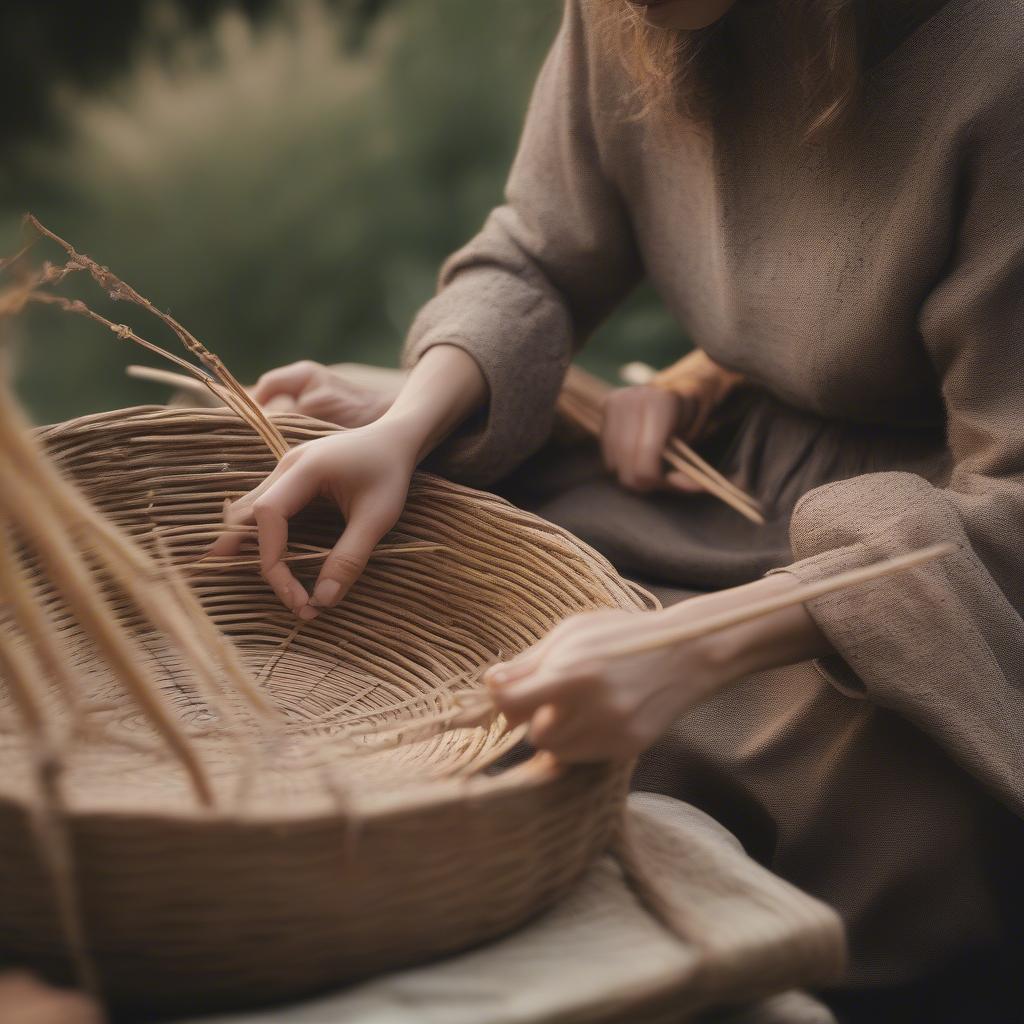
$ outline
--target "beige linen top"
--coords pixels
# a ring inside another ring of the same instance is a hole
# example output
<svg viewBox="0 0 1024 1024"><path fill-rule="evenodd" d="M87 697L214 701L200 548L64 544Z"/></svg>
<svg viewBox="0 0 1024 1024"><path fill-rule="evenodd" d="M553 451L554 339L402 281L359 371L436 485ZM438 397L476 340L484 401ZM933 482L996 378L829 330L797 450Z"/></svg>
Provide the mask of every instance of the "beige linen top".
<svg viewBox="0 0 1024 1024"><path fill-rule="evenodd" d="M695 343L786 407L837 424L878 426L881 432L932 429L943 449L940 469L924 475L904 470L860 473L812 487L794 506L789 524L794 573L807 580L945 538L958 543L957 554L927 567L816 601L812 611L842 659L831 666L836 684L895 710L914 721L1018 812L1024 811L1024 147L1024 4L1019 0L947 0L870 62L856 110L828 145L807 145L797 127L795 90L772 44L771 4L736 9L758 87L740 112L720 118L706 131L677 118L628 118L629 81L616 61L599 51L592 27L598 0L568 0L563 25L536 86L504 204L493 211L478 235L444 265L439 293L419 314L407 342L407 363L437 343L457 344L476 358L491 388L487 414L444 447L446 470L470 483L494 482L542 444L550 430L556 393L574 350L642 277L647 277Z"/></svg>

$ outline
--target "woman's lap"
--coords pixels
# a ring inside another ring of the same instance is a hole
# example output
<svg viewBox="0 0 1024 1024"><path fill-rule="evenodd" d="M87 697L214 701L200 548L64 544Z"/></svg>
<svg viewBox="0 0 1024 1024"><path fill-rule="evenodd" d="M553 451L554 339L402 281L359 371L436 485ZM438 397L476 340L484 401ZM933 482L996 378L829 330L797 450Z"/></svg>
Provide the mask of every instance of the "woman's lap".
<svg viewBox="0 0 1024 1024"><path fill-rule="evenodd" d="M1017 823L933 743L895 714L837 692L809 662L745 679L679 720L669 734L641 759L634 781L635 788L668 794L701 807L733 831L752 855L795 884L838 908L848 926L852 957L849 981L854 986L897 984L922 977L963 952L997 945L1003 932L1002 845Z"/></svg>

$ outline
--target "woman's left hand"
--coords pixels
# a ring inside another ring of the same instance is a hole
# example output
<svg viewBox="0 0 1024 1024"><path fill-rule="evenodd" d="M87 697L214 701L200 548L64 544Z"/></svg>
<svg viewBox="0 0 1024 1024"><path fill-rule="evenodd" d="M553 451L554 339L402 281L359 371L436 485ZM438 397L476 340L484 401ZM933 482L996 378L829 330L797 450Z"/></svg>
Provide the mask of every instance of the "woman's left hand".
<svg viewBox="0 0 1024 1024"><path fill-rule="evenodd" d="M253 398L270 413L296 412L347 428L361 427L376 421L385 414L395 401L406 377L405 373L368 367L354 369L362 371L362 380L352 379L341 370L308 360L298 362L276 368L262 375L251 391Z"/></svg>
<svg viewBox="0 0 1024 1024"><path fill-rule="evenodd" d="M628 759L648 748L668 730L675 718L725 686L752 673L835 653L803 604L792 604L702 636L666 642L666 637L753 603L785 596L801 585L797 577L781 572L739 587L695 597L663 610L650 612L597 611L575 616L562 622L537 644L510 661L491 668L484 676L496 704L512 724L530 721L530 741L568 763ZM624 646L655 639L658 643L642 653L620 654Z"/></svg>
<svg viewBox="0 0 1024 1024"><path fill-rule="evenodd" d="M622 611L599 611L578 615L564 621L536 645L511 661L493 667L485 676L496 704L512 724L531 721L529 740L536 747L552 751L563 762L588 762L631 758L650 746L666 731L677 716L728 680L713 659L709 645L700 640L618 657L615 650L627 639L631 642L666 625L664 612L631 613Z"/></svg>

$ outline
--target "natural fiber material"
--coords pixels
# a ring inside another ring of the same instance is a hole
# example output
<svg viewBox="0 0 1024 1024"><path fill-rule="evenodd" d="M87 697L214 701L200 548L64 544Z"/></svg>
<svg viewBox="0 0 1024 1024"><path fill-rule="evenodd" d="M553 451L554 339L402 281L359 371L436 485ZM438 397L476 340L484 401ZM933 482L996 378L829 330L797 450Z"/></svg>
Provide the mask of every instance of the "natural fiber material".
<svg viewBox="0 0 1024 1024"><path fill-rule="evenodd" d="M834 911L768 872L749 857L730 832L695 808L669 798L633 793L628 800L625 822L632 840L630 858L658 886L652 897L672 912L676 927L668 932L640 901L613 856L601 857L566 898L528 926L493 943L441 962L396 972L293 1006L238 1014L193 1024L621 1024L825 1024L837 1024L822 1004L791 991L786 997L764 998L794 986L824 987L840 978L844 959L844 930ZM701 1011L718 1006L713 1015Z"/></svg>
<svg viewBox="0 0 1024 1024"><path fill-rule="evenodd" d="M107 994L116 1002L161 1008L227 1005L292 995L464 947L516 926L561 894L607 844L621 812L627 772L614 766L562 770L543 757L502 774L480 775L518 739L499 719L461 728L482 665L522 650L568 614L595 607L648 608L652 603L573 537L499 500L424 475L415 478L405 515L342 606L301 627L275 600L248 551L228 565L201 558L219 524L222 502L253 487L274 465L266 445L231 412L139 409L90 417L40 432L48 453L112 524L157 562L165 556L180 568L211 622L227 636L280 722L269 724L236 689L225 687L218 703L201 687L178 646L127 598L122 580L106 578L104 587L119 623L131 632L141 671L156 682L209 786L212 809L201 808L188 773L177 766L133 697L64 600L59 583L39 570L31 582L57 643L72 655L82 719L98 728L80 732L63 753L63 799L87 941ZM61 974L67 950L30 831L34 776L6 677L0 688L0 900L5 916L0 952ZM341 523L326 504L294 524L291 549L297 564L331 544ZM275 424L291 445L333 428L288 416ZM50 693L51 713L68 708ZM4 636L21 635L7 622Z"/></svg>
<svg viewBox="0 0 1024 1024"><path fill-rule="evenodd" d="M628 767L611 765L565 770L543 755L502 774L483 774L520 739L497 715L479 680L483 666L528 647L569 614L594 608L648 609L655 601L618 577L606 561L566 533L498 499L419 475L401 520L341 606L303 624L282 608L261 578L254 547L226 560L205 555L222 526L223 504L259 484L290 446L337 429L299 416L271 422L212 351L129 285L29 216L27 226L63 250L65 263L27 270L24 251L9 262L21 279L0 295L0 316L16 315L31 301L81 315L184 368L229 407L220 411L128 409L45 429L38 435L60 474L29 437L4 380L0 378L0 510L9 529L0 535L0 574L8 599L0 627L0 953L57 975L74 974L116 1004L165 1012L286 997L456 950L512 929L563 893L608 844L621 816ZM205 371L54 289L78 273L163 322ZM344 525L326 502L293 521L289 557L298 573L315 570Z"/></svg>

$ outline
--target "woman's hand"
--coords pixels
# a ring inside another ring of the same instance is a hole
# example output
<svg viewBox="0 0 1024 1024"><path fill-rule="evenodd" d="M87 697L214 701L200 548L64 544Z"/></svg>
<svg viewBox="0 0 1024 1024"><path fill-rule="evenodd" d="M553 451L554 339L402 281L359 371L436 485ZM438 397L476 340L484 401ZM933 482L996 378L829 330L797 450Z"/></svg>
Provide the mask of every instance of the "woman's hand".
<svg viewBox="0 0 1024 1024"><path fill-rule="evenodd" d="M784 572L739 588L691 599L661 612L596 611L565 620L537 644L509 662L495 666L484 675L496 705L513 724L530 721L530 742L569 763L629 759L655 742L681 714L732 681L764 669L826 655L832 649L802 604L715 633L656 647L643 653L619 654L621 647L647 638L664 637L666 631L699 624L701 620L766 597L782 594L799 582Z"/></svg>
<svg viewBox="0 0 1024 1024"><path fill-rule="evenodd" d="M257 525L261 573L282 603L302 619L314 619L320 610L337 604L363 571L374 548L400 517L417 459L416 439L398 426L373 424L320 438L292 449L260 485L229 507L225 514L226 526ZM344 515L346 525L337 543L325 559L311 596L294 575L286 561L289 520L319 495L333 500ZM225 532L209 551L216 556L236 555L245 535L239 532Z"/></svg>
<svg viewBox="0 0 1024 1024"><path fill-rule="evenodd" d="M702 489L689 476L677 471L667 471L661 454L674 434L692 442L701 437L714 411L742 380L741 376L719 366L700 350L696 350L659 374L651 384L618 389L609 396L605 406L601 443L605 465L627 489L644 493L667 487L688 492L698 492Z"/></svg>
<svg viewBox="0 0 1024 1024"><path fill-rule="evenodd" d="M617 656L614 651L627 639L631 640L664 625L663 613L631 613L623 611L598 611L575 616L561 623L539 643L511 661L493 668L485 675L497 705L512 724L531 721L529 740L534 746L552 751L565 763L629 759L653 744L683 710L718 686L721 677L702 642L676 645L637 655Z"/></svg>
<svg viewBox="0 0 1024 1024"><path fill-rule="evenodd" d="M400 392L405 376L399 371L366 372L363 379L351 379L342 373L314 361L304 360L269 371L262 375L251 391L255 400L270 412L296 412L345 427L360 427L376 421L390 409Z"/></svg>
<svg viewBox="0 0 1024 1024"><path fill-rule="evenodd" d="M23 971L8 971L0 975L0 1020L5 1024L100 1024L105 1018L92 1001L80 993L49 987Z"/></svg>
<svg viewBox="0 0 1024 1024"><path fill-rule="evenodd" d="M414 469L420 460L463 420L487 402L486 380L473 358L455 346L440 343L427 351L405 380L401 392L384 415L370 424L308 442L290 451L268 477L224 512L227 527L256 523L262 575L285 606L302 619L314 619L322 609L334 606L348 591L363 570L375 546L400 518ZM345 529L323 565L311 595L295 577L286 561L289 520L317 496L331 497L345 517ZM229 556L237 553L245 536L241 532L228 530L211 546L210 555Z"/></svg>

